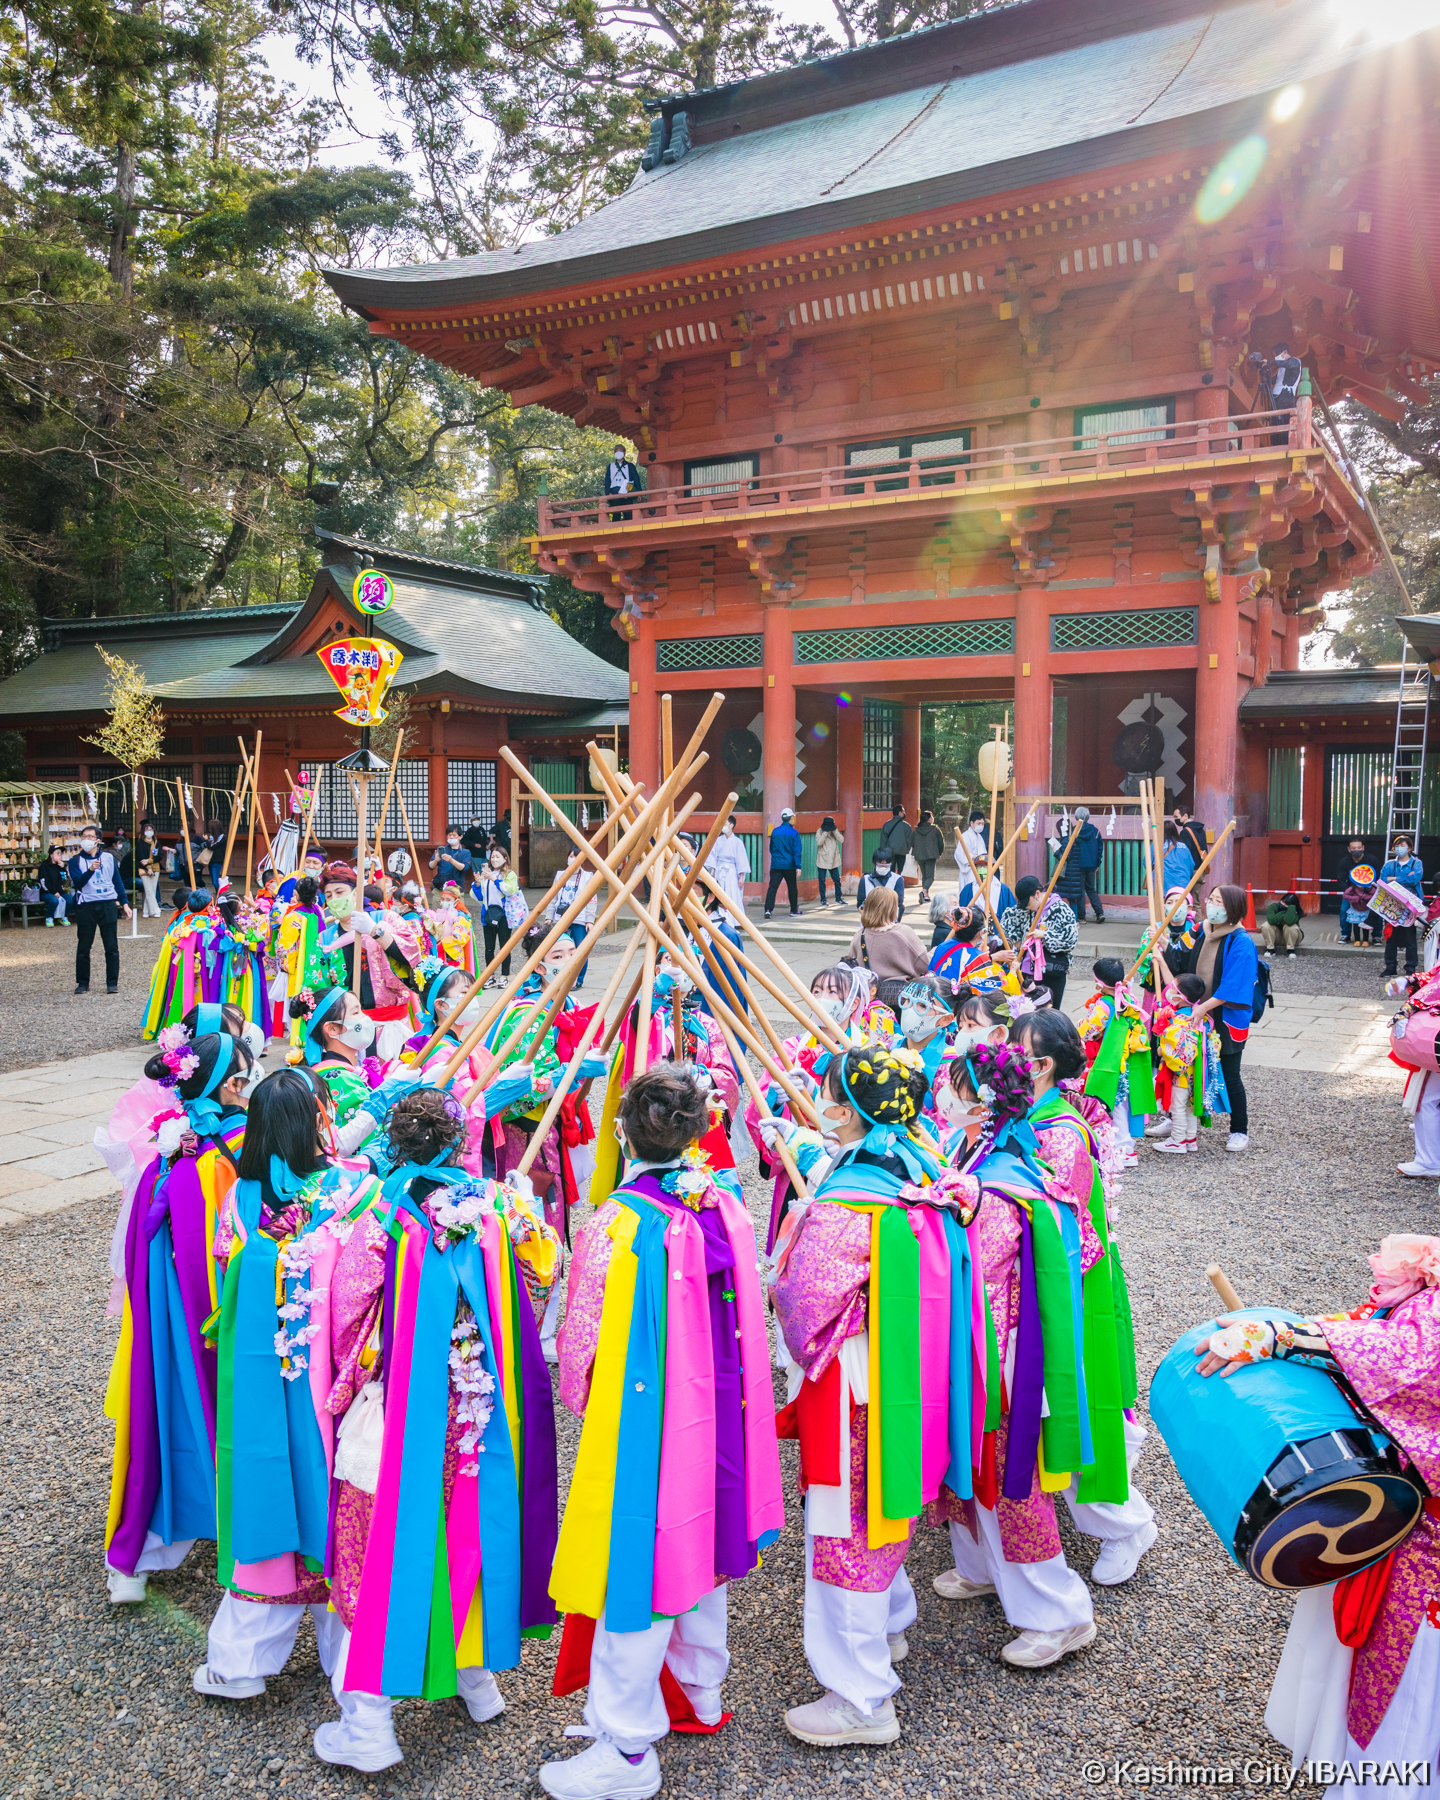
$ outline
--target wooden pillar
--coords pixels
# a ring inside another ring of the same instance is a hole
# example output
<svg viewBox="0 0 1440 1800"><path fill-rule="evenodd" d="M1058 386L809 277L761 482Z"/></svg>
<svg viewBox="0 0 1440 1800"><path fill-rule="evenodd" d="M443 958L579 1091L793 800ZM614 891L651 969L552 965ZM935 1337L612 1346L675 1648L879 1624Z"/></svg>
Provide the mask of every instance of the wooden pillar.
<svg viewBox="0 0 1440 1800"><path fill-rule="evenodd" d="M1013 737L1014 753L1014 787L1020 817L1028 797L1050 792L1050 759L1052 712L1052 687L1049 657L1049 599L1043 588L1021 587L1017 599ZM1033 832L1028 842L1017 847L1017 874L1045 875L1045 839L1041 832Z"/></svg>
<svg viewBox="0 0 1440 1800"><path fill-rule="evenodd" d="M1299 658L1300 636L1298 617L1292 613L1284 614L1285 633L1282 641L1280 667L1287 672L1299 669Z"/></svg>
<svg viewBox="0 0 1440 1800"><path fill-rule="evenodd" d="M1202 601L1199 608L1199 657L1196 680L1195 773L1195 814L1216 835L1236 812L1236 777L1239 689L1238 662L1238 577L1221 574L1219 601ZM1206 877L1220 883L1231 880L1234 863L1233 838L1222 847Z"/></svg>
<svg viewBox="0 0 1440 1800"><path fill-rule="evenodd" d="M1256 601L1255 662L1254 682L1258 687L1266 682L1271 664L1274 603L1272 590L1267 586L1258 596Z"/></svg>
<svg viewBox="0 0 1440 1800"><path fill-rule="evenodd" d="M660 785L660 725L654 620L643 616L634 620L638 635L631 640L629 653L630 703L628 745L630 778L652 795Z"/></svg>
<svg viewBox="0 0 1440 1800"><path fill-rule="evenodd" d="M837 707L837 812L841 818L844 838L842 875L848 892L852 881L857 882L863 872L863 775L864 699L856 692L849 702Z"/></svg>
<svg viewBox="0 0 1440 1800"><path fill-rule="evenodd" d="M763 611L763 790L766 833L778 823L781 809L795 806L795 743L796 721L793 652L790 609L787 604L771 603Z"/></svg>
<svg viewBox="0 0 1440 1800"><path fill-rule="evenodd" d="M901 710L900 755L900 797L908 818L912 826L918 822L920 802L921 754L921 709L919 705L904 705Z"/></svg>
<svg viewBox="0 0 1440 1800"><path fill-rule="evenodd" d="M443 845L448 824L448 763L445 741L445 718L438 703L429 708L430 736L427 773L428 787L428 824L427 837L430 845ZM431 872L426 869L415 872L415 879L425 886ZM417 841L417 852L426 848Z"/></svg>

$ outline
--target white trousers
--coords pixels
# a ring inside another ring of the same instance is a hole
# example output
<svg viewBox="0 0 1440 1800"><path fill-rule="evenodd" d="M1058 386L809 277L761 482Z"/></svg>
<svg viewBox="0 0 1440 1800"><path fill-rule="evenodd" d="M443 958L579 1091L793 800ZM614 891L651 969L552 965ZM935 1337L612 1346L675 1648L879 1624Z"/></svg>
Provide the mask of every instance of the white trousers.
<svg viewBox="0 0 1440 1800"><path fill-rule="evenodd" d="M332 1695L353 1738L377 1737L386 1741L393 1736L392 1716L394 1701L392 1697L349 1690L344 1687L351 1634L335 1614L331 1614L339 1627L333 1669L329 1671ZM462 1697L488 1684L484 1667L459 1667L457 1671L457 1690Z"/></svg>
<svg viewBox="0 0 1440 1800"><path fill-rule="evenodd" d="M1172 1126L1171 1140L1178 1143L1188 1143L1197 1136L1197 1123L1193 1108L1193 1093L1187 1076L1177 1074L1174 1078L1170 1111Z"/></svg>
<svg viewBox="0 0 1440 1800"><path fill-rule="evenodd" d="M168 1545L153 1530L147 1530L145 1541L134 1571L136 1576L172 1570L178 1567L193 1546L195 1539L180 1540ZM107 1560L106 1569L114 1569L114 1565Z"/></svg>
<svg viewBox="0 0 1440 1800"><path fill-rule="evenodd" d="M870 1717L903 1685L890 1660L887 1636L904 1631L915 1622L918 1610L913 1587L902 1565L887 1590L871 1593L851 1591L817 1579L813 1573L814 1537L807 1531L804 1609L804 1649L813 1674L823 1688L838 1694Z"/></svg>
<svg viewBox="0 0 1440 1800"><path fill-rule="evenodd" d="M1078 1478L1073 1479L1063 1495L1077 1529L1083 1533L1106 1542L1121 1542L1130 1538L1154 1520L1153 1508L1135 1487L1132 1476L1129 1497L1125 1503L1079 1503L1077 1499ZM1148 1436L1144 1428L1126 1418L1123 1422L1127 1456L1132 1466Z"/></svg>
<svg viewBox="0 0 1440 1800"><path fill-rule="evenodd" d="M279 1675L288 1662L306 1606L272 1604L241 1598L227 1591L223 1596L208 1633L207 1664L213 1673L225 1680ZM321 1667L328 1676L334 1668L345 1629L339 1615L318 1603L308 1608L314 1620Z"/></svg>
<svg viewBox="0 0 1440 1800"><path fill-rule="evenodd" d="M1415 1160L1427 1169L1440 1169L1440 1074L1428 1071L1423 1078L1423 1083L1414 1116L1415 1142Z"/></svg>
<svg viewBox="0 0 1440 1800"><path fill-rule="evenodd" d="M542 1318L539 1333L542 1342L555 1340L558 1332L560 1305L560 1283L557 1279L549 1294Z"/></svg>
<svg viewBox="0 0 1440 1800"><path fill-rule="evenodd" d="M1083 1580L1067 1566L1063 1553L1044 1561L1032 1563L1008 1562L1004 1556L996 1512L977 1503L974 1508L980 1540L972 1540L964 1524L951 1522L949 1528L956 1569L968 1581L993 1583L1008 1622L1018 1630L1057 1632L1090 1622L1094 1618L1090 1592Z"/></svg>
<svg viewBox="0 0 1440 1800"><path fill-rule="evenodd" d="M728 1586L722 1585L704 1596L694 1610L673 1620L656 1620L647 1631L611 1632L602 1617L594 1634L585 1722L596 1739L610 1742L623 1755L639 1755L669 1731L669 1719L660 1688L661 1668L668 1664L674 1677L686 1687L720 1688L731 1663L727 1646Z"/></svg>

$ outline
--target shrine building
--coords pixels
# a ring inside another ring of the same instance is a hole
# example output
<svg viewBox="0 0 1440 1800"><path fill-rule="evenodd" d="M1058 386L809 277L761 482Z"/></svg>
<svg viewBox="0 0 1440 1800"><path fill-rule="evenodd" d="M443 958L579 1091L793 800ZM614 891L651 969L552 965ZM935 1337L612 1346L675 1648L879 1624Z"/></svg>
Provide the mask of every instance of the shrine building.
<svg viewBox="0 0 1440 1800"><path fill-rule="evenodd" d="M1115 794L1125 774L1111 754L1125 724L1148 722L1165 788L1215 830L1237 817L1218 870L1264 888L1318 866L1328 820L1299 806L1297 753L1309 746L1312 787L1331 753L1389 752L1396 716L1382 681L1328 675L1324 713L1296 676L1324 599L1376 567L1382 552L1357 484L1342 463L1324 410L1349 396L1394 419L1440 361L1440 8L1233 0L1025 0L1021 3L718 89L656 100L642 169L625 193L566 232L424 267L330 271L331 286L371 327L509 395L613 432L634 447L647 487L621 500L550 496L540 507L538 561L605 599L629 645L630 768L649 783L659 772L659 695L673 692L679 732L715 688L730 696L707 744L706 806L741 788L741 830L762 833L792 804L807 840L827 811L845 827L849 875L897 799L916 817L923 704L981 698L1012 709L1018 797ZM1260 385L1282 347L1305 364L1295 405ZM1022 847L1022 869L1044 856L1038 839Z"/></svg>

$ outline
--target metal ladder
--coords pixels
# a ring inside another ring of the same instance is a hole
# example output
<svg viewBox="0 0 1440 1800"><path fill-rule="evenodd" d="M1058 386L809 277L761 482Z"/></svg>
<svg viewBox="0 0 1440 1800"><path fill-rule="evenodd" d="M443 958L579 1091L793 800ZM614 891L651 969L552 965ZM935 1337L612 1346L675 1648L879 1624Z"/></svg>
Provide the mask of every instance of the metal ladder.
<svg viewBox="0 0 1440 1800"><path fill-rule="evenodd" d="M1421 657L1414 666L1409 664L1409 642L1403 644L1392 768L1392 780L1386 834L1386 857L1387 861L1396 835L1407 835L1413 852L1418 856L1427 739L1431 665Z"/></svg>

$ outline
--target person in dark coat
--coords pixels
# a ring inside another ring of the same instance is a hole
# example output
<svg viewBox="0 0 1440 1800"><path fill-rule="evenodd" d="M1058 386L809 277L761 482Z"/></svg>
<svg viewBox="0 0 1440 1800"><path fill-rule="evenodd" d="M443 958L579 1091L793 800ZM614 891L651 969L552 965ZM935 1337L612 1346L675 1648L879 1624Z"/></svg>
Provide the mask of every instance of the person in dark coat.
<svg viewBox="0 0 1440 1800"><path fill-rule="evenodd" d="M783 880L789 896L791 916L800 916L798 892L798 874L801 864L803 847L801 838L794 826L794 811L788 807L781 810L781 822L771 832L769 844L770 870L764 908L765 919L771 917L778 888Z"/></svg>
<svg viewBox="0 0 1440 1800"><path fill-rule="evenodd" d="M920 867L921 885L920 900L929 900L936 862L944 854L944 838L930 810L923 810L913 834L910 849Z"/></svg>
<svg viewBox="0 0 1440 1800"><path fill-rule="evenodd" d="M1059 888L1070 903L1079 921L1083 922L1086 915L1086 899L1088 895L1096 921L1104 922L1104 913L1099 888L1099 871L1103 855L1103 842L1100 832L1091 819L1088 808L1082 805L1075 807L1071 829L1077 835L1077 840L1069 855ZM1062 850L1071 833L1067 832L1062 840ZM1071 869L1076 870L1076 879L1071 877Z"/></svg>
<svg viewBox="0 0 1440 1800"><path fill-rule="evenodd" d="M1189 848L1194 858L1194 865L1197 870L1204 861L1209 852L1208 833L1204 824L1197 820L1182 806L1177 805L1172 808L1172 816L1179 841Z"/></svg>
<svg viewBox="0 0 1440 1800"><path fill-rule="evenodd" d="M883 851L888 852L894 869L903 876L905 857L911 852L914 833L906 818L904 806L896 804L892 810L892 817L881 831L878 848Z"/></svg>

